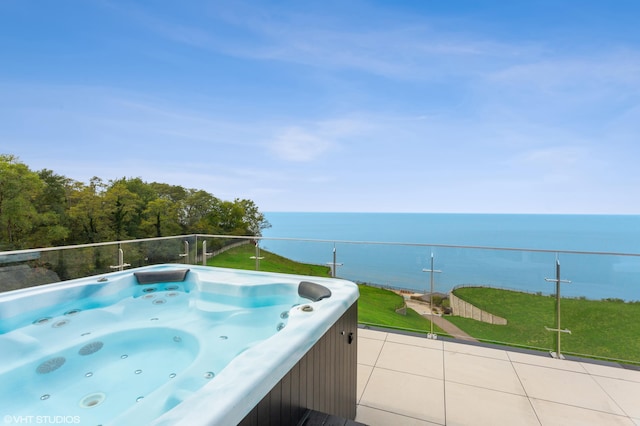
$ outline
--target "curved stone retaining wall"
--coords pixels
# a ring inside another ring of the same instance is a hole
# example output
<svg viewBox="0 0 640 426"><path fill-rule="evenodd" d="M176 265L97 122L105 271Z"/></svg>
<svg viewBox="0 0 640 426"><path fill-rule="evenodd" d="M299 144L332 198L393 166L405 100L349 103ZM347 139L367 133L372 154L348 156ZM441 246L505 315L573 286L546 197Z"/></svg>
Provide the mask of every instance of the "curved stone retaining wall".
<svg viewBox="0 0 640 426"><path fill-rule="evenodd" d="M507 325L507 320L503 318L484 311L465 301L459 298L451 291L449 295L450 305L454 314L462 317L469 318L491 324L502 325Z"/></svg>

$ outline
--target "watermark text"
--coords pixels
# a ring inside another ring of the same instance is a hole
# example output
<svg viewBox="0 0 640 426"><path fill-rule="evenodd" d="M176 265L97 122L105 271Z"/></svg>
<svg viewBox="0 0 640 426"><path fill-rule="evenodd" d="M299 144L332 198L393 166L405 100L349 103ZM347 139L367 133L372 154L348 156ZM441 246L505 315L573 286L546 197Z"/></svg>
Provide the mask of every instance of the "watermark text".
<svg viewBox="0 0 640 426"><path fill-rule="evenodd" d="M81 420L80 416L46 415L5 415L3 418L4 424L14 424L18 425L23 424L72 424L80 424Z"/></svg>

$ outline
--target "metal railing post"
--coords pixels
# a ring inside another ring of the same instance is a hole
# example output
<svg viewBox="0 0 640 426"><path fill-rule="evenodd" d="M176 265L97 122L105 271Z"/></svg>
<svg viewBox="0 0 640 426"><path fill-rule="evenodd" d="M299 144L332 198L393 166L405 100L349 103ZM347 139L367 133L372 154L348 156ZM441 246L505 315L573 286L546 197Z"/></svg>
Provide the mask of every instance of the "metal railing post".
<svg viewBox="0 0 640 426"><path fill-rule="evenodd" d="M116 265L111 265L110 268L112 269L116 269L120 271L123 271L125 267L131 266L130 264L126 263L124 263L124 253L122 249L123 248L118 248L118 264Z"/></svg>
<svg viewBox="0 0 640 426"><path fill-rule="evenodd" d="M185 251L184 253L179 255L180 257L184 257L185 259L185 264L189 264L189 242L185 240L184 243Z"/></svg>
<svg viewBox="0 0 640 426"><path fill-rule="evenodd" d="M260 256L259 240L255 240L255 256L251 256L250 258L255 260L255 270L258 271L260 270L260 260L264 258Z"/></svg>
<svg viewBox="0 0 640 426"><path fill-rule="evenodd" d="M433 311L433 303L434 281L434 273L440 273L443 271L434 269L434 255L435 254L431 253L430 262L430 269L424 269L421 271L430 273L430 315L432 318L434 314ZM434 323L432 319L430 319L430 332L427 336L427 338L432 339L437 339L437 334L434 333Z"/></svg>
<svg viewBox="0 0 640 426"><path fill-rule="evenodd" d="M337 263L337 251L334 243L333 252L333 258L332 262L327 262L326 264L330 266L331 270L331 275L334 279L337 275L337 266L343 266L343 263Z"/></svg>
<svg viewBox="0 0 640 426"><path fill-rule="evenodd" d="M202 261L202 265L205 266L207 265L207 260L208 256L212 255L212 253L207 252L207 245L206 240L203 240L202 247L202 257L203 255Z"/></svg>
<svg viewBox="0 0 640 426"><path fill-rule="evenodd" d="M561 334L566 333L571 334L570 330L561 328L561 283L571 283L571 281L561 279L561 272L559 259L556 257L556 278L554 279L545 278L545 281L550 282L556 282L556 293L555 316L555 328L550 328L545 326L545 330L555 332L555 352L550 352L550 355L554 358L561 359L565 359L561 352Z"/></svg>

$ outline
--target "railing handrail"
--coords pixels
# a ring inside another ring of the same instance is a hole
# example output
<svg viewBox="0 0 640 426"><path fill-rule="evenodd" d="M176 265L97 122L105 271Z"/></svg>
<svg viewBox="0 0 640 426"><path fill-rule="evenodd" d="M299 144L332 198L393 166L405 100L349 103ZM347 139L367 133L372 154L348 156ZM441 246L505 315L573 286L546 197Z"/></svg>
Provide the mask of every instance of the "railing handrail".
<svg viewBox="0 0 640 426"><path fill-rule="evenodd" d="M124 244L174 239L181 238L216 238L258 240L290 241L323 243L346 244L369 245L388 245L418 247L427 247L507 251L545 253L554 253L584 255L599 255L640 257L640 253L571 250L561 249L544 249L509 247L484 246L476 245L461 245L432 243L398 242L352 240L322 239L283 237L245 236L229 235L207 234L186 234L184 235L178 235L162 237L154 237L138 239L61 246L14 250L8 251L0 251L0 256L32 253L50 251L97 247L118 244Z"/></svg>

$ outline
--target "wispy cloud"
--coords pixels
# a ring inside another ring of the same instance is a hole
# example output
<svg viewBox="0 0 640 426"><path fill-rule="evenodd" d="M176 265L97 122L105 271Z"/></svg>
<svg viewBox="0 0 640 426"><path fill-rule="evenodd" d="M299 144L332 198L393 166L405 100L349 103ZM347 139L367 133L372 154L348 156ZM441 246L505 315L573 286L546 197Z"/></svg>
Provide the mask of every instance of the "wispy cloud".
<svg viewBox="0 0 640 426"><path fill-rule="evenodd" d="M424 79L445 74L454 75L468 73L471 68L483 69L498 57L518 57L524 47L486 38L478 34L442 31L433 27L424 16L418 19L408 15L397 16L395 22L384 17L384 22L372 22L367 25L351 27L327 15L281 9L275 11L253 4L249 7L234 3L223 8L209 8L208 13L198 17L195 23L184 24L172 17L162 16L140 6L112 6L117 10L148 30L168 40L209 51L237 57L266 61L279 61L330 70L355 70L369 74L402 79Z"/></svg>
<svg viewBox="0 0 640 426"><path fill-rule="evenodd" d="M289 127L282 130L270 144L271 148L277 157L288 161L309 162L317 159L335 146L335 143L323 137L298 127Z"/></svg>

